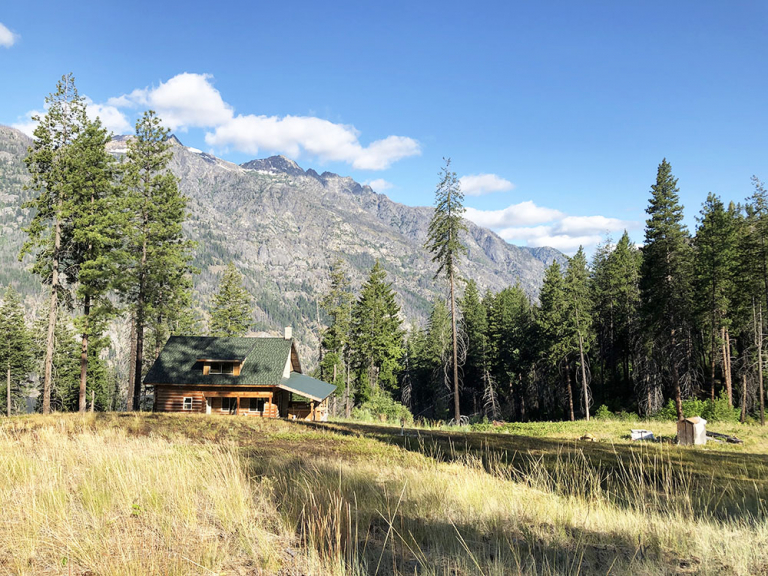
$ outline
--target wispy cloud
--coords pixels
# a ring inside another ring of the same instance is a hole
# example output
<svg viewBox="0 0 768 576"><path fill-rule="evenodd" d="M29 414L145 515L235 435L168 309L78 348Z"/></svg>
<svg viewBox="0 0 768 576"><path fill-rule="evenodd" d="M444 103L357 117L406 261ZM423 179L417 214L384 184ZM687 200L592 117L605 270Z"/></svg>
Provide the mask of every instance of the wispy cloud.
<svg viewBox="0 0 768 576"><path fill-rule="evenodd" d="M558 210L537 206L533 201L526 201L508 207L502 210L479 210L467 207L466 218L479 225L493 229L503 238L509 242L518 243L533 247L549 246L570 254L574 253L581 246L592 248L602 241L606 235L639 228L640 223L597 215L593 216L570 216Z"/></svg>
<svg viewBox="0 0 768 576"><path fill-rule="evenodd" d="M19 35L13 32L2 23L0 23L0 47L10 48L15 44L19 37Z"/></svg>
<svg viewBox="0 0 768 576"><path fill-rule="evenodd" d="M484 173L484 174L469 175L463 176L459 179L461 188L465 195L472 196L478 196L490 193L508 191L514 188L513 183L495 174Z"/></svg>

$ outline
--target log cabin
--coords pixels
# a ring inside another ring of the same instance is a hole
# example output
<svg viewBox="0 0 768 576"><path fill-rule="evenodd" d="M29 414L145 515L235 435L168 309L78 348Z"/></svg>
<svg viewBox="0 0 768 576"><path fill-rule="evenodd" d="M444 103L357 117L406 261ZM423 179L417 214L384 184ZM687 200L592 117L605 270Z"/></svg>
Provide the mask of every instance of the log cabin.
<svg viewBox="0 0 768 576"><path fill-rule="evenodd" d="M145 385L154 387L154 411L250 416L326 421L328 413L328 398L335 390L335 386L303 374L297 350L288 327L284 338L244 337L207 337L171 336L144 379Z"/></svg>

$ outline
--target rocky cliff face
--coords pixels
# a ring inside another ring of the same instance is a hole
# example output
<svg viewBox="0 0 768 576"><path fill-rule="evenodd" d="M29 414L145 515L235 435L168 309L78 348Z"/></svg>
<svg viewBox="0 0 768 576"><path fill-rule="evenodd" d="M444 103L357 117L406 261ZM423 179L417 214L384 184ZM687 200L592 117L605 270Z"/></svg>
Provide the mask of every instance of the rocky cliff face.
<svg viewBox="0 0 768 576"><path fill-rule="evenodd" d="M236 165L181 144L174 137L172 170L179 178L181 191L189 197L190 218L184 227L190 238L199 243L195 264L202 272L195 280L201 309L216 287L219 271L230 259L240 268L257 303L256 325L259 330L273 330L292 324L298 337L309 344L316 329L317 301L327 286L329 266L339 257L345 262L357 289L376 259L380 259L400 297L404 318L418 322L424 318L432 300L445 294L444 283L433 281L434 266L423 247L432 210L427 207L412 207L399 204L348 177L306 170L281 155ZM546 267L553 259L564 260L563 255L552 249L529 249L508 244L494 233L470 223L465 241L469 253L461 268L462 276L476 279L481 289L497 290L518 282L533 298L537 295ZM25 193L21 191L26 177L23 158L30 139L13 129L0 127L0 218L2 263L7 269L0 272L0 284L26 276L15 258L24 235L19 231L28 215L19 208ZM116 137L109 145L112 152L120 156L126 149L126 137Z"/></svg>

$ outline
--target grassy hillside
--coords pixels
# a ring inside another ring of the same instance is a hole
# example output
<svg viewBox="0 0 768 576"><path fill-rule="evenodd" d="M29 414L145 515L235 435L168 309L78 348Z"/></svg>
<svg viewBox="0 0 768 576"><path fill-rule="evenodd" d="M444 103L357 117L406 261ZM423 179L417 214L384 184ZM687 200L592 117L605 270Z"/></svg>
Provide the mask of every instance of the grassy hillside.
<svg viewBox="0 0 768 576"><path fill-rule="evenodd" d="M0 421L0 573L23 574L761 574L768 573L768 433L761 428L733 425L723 430L745 438L746 444L683 448L667 443L637 445L623 438L631 424L619 422L521 424L498 433L468 433L394 428L342 422L325 424L187 415L71 415L17 417ZM673 435L673 424L652 424L656 434ZM585 431L595 435L596 443L577 440Z"/></svg>

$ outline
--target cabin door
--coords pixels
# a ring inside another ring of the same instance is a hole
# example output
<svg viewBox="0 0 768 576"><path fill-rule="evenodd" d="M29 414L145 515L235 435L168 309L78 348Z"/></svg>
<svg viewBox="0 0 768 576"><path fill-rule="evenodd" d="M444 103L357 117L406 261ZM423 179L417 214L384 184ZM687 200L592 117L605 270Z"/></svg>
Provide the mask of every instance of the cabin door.
<svg viewBox="0 0 768 576"><path fill-rule="evenodd" d="M209 415L211 414L212 408L212 400L209 396L209 398L206 398L206 409L205 413Z"/></svg>

